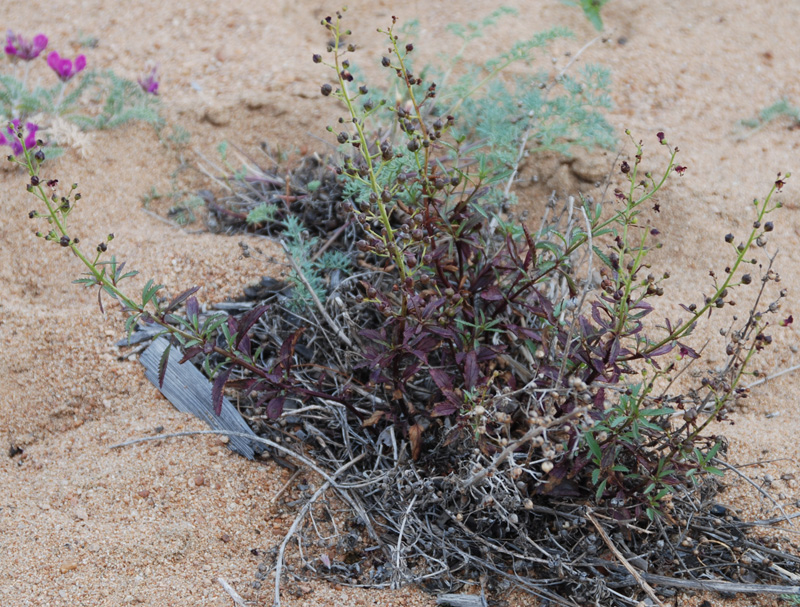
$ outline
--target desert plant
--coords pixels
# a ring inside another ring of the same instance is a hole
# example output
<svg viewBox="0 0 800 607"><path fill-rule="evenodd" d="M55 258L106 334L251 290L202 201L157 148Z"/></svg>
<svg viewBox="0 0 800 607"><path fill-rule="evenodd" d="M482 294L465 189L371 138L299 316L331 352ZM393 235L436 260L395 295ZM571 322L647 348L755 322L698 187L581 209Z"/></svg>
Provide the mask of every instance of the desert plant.
<svg viewBox="0 0 800 607"><path fill-rule="evenodd" d="M667 322L660 336L644 333L643 319L654 310L648 300L662 295L664 277L645 276L650 241L659 231L641 225L642 206L661 190L670 174L686 172L661 132L657 140L671 153L661 177L641 173L643 142L635 142L634 160L619 166L628 188L614 190L619 207L604 219L602 206L582 201L583 226L571 225L564 234L552 226L532 237L525 229L523 240L493 235L477 210L492 186L482 162L470 173L469 150L461 137L447 138L457 120L451 115L439 117L430 108L439 92L433 83L420 95L420 80L406 69L414 45L400 43L392 27L385 31L391 53L381 61L406 87L410 104L359 103L364 88L352 84L348 56L354 48L338 44L343 35L339 17L324 23L333 37L330 66L336 72L336 86L322 85L322 94L339 98L350 113L339 122L351 128L336 135L339 142L354 149L341 168L350 200L343 205L365 233L357 248L385 261L398 275L390 291L365 284L365 296L381 314L381 329L361 331L371 344L361 365L370 371L369 384L380 388L390 406L381 412L383 419L398 424L411 443L415 460L420 457L424 432L438 428L430 419L451 418L449 428L432 442L461 440L459 429L479 411L481 418L501 401L510 425L484 419L478 445L485 454L501 453L510 442L541 467L541 473L527 469L537 492L578 492L584 474L592 480L596 499L611 498L626 506L621 516L655 516L660 500L700 471L716 471L709 463L720 442L701 438L701 432L725 411L752 354L765 343L759 337L766 324L760 313L751 315L732 344L727 375L705 385L706 393L674 431L669 420L683 404L684 396L650 395L677 370L673 361L664 370L656 360L677 350L682 358L697 358L693 349L682 343L708 311L729 304L733 287L752 282L751 274L734 278L741 265L749 262L750 246L766 238L765 216L777 207L771 197L785 182L780 176L766 198L756 204L756 222L745 242L737 246L733 263L701 304L686 307L689 319ZM570 324L560 316L569 300L586 298L588 287L580 288L573 265L576 252L588 246L601 263L604 280L587 316L576 307ZM373 116L388 107L405 142L401 147L369 126ZM426 376L434 387L433 397L424 408L409 379ZM527 360L518 348L521 341L533 366L528 373L498 368L496 360ZM502 398L503 387L515 390L523 384L542 395L536 400ZM558 440L532 442L531 425L547 425ZM568 291L546 298L541 293L559 279L568 282Z"/></svg>
<svg viewBox="0 0 800 607"><path fill-rule="evenodd" d="M87 268L79 282L117 300L129 314L128 331L138 322L160 326L184 352L183 361L197 360L213 379L212 398L218 411L225 388L237 388L250 410L278 423L284 451L301 442L331 474L328 478L341 493L363 489L362 522L387 558L373 569L371 582L430 579L443 583L491 571L551 599L555 594L521 577L538 568L572 591L595 592L587 580L612 562L583 562L585 553L597 554L597 538L585 530L588 520L602 529L593 512L602 512L608 521L624 520L634 551L652 535L669 544L682 527L676 509L688 503L694 519L701 507L693 496L724 453L723 439L705 434L713 421L725 418L733 400L747 396L740 384L758 351L771 344L770 326L791 324L792 318L771 322L785 292L766 305L767 288L778 279L770 255L761 267L753 251L764 250L775 224L767 217L781 205L775 198L788 176L778 175L766 197L754 202L754 223L742 236L725 235L731 259L696 303L684 305L685 318L649 323L670 274L653 270L649 254L658 244L658 196L672 176L687 172L676 160L679 151L659 132L652 142L666 155L659 173L643 172L644 143L631 138L632 153L620 162L612 201L570 200L537 233L486 211L483 201L507 186L485 162L474 162L468 135L457 134L459 117L435 111L438 88L407 69L414 44L400 42L393 22L384 32L390 50L381 62L405 90L405 101L371 99L349 69L353 45L339 13L321 22L332 40L327 57L313 57L334 75L319 91L340 101L345 112L332 132L347 152L335 171L342 200L322 200L346 219L324 243L292 211L293 194L269 202L251 221L278 224L294 272L290 287L299 297L288 307L283 286L239 316L203 313L192 288L168 300L159 298L163 287L150 279L136 298L120 285L134 274L107 253L111 235L87 255L67 223L80 194L40 175L43 151L24 147L15 160L28 168L29 190L41 204L30 216L47 224L36 236L72 251ZM750 284L756 291L754 302L725 328L727 364L684 392L674 390L679 375L701 355L686 341L702 321L732 307ZM658 567L671 568L681 559L648 543ZM357 267L364 271L334 280L332 274ZM381 525L389 542L373 533L372 522ZM162 382L170 349L159 365ZM279 583L283 548L276 565Z"/></svg>

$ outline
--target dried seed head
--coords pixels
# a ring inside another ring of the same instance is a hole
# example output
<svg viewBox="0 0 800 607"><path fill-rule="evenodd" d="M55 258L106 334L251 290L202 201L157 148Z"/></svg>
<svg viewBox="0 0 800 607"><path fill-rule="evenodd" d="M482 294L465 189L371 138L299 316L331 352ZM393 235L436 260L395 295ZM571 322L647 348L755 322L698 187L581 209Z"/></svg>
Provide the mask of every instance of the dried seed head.
<svg viewBox="0 0 800 607"><path fill-rule="evenodd" d="M330 95L332 91L332 87L330 84L326 83L321 87L321 94L324 96L328 96Z"/></svg>

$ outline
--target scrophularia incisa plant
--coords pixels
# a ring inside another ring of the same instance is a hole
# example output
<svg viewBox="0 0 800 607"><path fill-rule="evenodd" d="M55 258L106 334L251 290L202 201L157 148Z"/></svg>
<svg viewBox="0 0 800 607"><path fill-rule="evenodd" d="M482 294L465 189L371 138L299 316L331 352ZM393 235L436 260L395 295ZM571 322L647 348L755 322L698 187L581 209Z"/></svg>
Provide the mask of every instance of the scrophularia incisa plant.
<svg viewBox="0 0 800 607"><path fill-rule="evenodd" d="M321 22L331 40L327 54L312 57L333 76L319 88L323 96L338 100L345 113L330 131L342 149L334 174L341 197L328 203L346 218L329 242L308 238L298 222L288 250L294 274L289 284L240 315L206 312L196 298L197 286L167 300L163 286L150 279L135 298L122 284L136 274L108 253L113 234L87 251L68 223L81 195L43 172L44 151L14 125L22 149L10 158L27 169L38 208L30 212L41 240L68 249L85 265L86 275L76 281L119 303L128 314L128 331L138 323L159 325L188 360L202 364L213 380L212 398L218 412L225 389L236 389L263 433L280 437L281 450L310 453L328 476L298 517L313 516L313 502L329 487L359 512L345 550L341 532L332 545L359 558L328 567L329 576L377 586L419 581L441 591L492 573L495 589L507 583L565 605L565 598L624 604L641 591L636 580L613 587L606 583L622 566L606 556L604 538L617 534L630 554L647 554L648 570L683 575L686 560L724 563L717 545L686 518L714 525L704 507L724 464L725 439L709 433L748 392L741 384L758 352L771 344L771 330L793 320L777 316L785 292L772 288L780 280L766 247L787 175L778 175L766 196L753 202L753 224L744 234L719 236L731 249L727 267L713 271L707 291L682 307L684 316L655 323L650 320L670 281L670 269L656 270L649 254L660 246L657 224L667 182L688 172L664 132L652 137L654 152L663 154L662 170L647 173L642 162L648 145L629 136L628 152L610 177L612 200L567 199L537 230L508 221L493 203L508 182L492 178L485 163L475 163L469 125L457 131L459 117L438 105L438 89L408 69L414 46L398 39L395 18L382 33L389 47L379 63L396 79L404 95L378 99L352 74L350 57L359 50L337 14ZM679 377L702 356L691 339L699 324L725 314L726 364L704 372L700 384L677 391ZM332 246L343 262L314 267L324 275L312 286L298 257L313 258ZM288 538L275 558L277 604ZM285 288L308 292L289 306ZM308 568L316 562L305 553L297 558ZM675 546L676 533L691 543ZM162 382L169 352L159 367ZM288 571L300 575L297 561Z"/></svg>

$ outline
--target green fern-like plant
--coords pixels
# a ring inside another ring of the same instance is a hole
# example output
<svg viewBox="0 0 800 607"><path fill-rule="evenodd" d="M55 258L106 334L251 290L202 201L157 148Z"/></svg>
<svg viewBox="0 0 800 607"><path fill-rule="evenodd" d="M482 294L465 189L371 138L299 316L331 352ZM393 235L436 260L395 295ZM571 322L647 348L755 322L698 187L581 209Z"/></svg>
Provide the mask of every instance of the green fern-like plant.
<svg viewBox="0 0 800 607"><path fill-rule="evenodd" d="M131 121L140 121L160 127L164 123L159 112L159 101L154 96L146 94L136 82L120 77L110 70L90 74L95 85L92 97L93 103L101 104L102 110L97 115L73 114L68 118L83 129L104 129L115 128ZM75 103L82 92L76 89L65 100L69 99L70 103Z"/></svg>
<svg viewBox="0 0 800 607"><path fill-rule="evenodd" d="M303 223L295 215L289 215L285 221L286 229L282 234L282 238L288 252L303 275L319 301L324 302L326 298L325 274L333 270L346 272L350 269L351 261L346 253L337 250L329 251L315 259L314 252L319 248L319 239L314 236L309 236ZM293 286L291 299L289 305L294 309L300 310L313 308L314 303L311 295L297 271L292 270L288 277L288 281Z"/></svg>

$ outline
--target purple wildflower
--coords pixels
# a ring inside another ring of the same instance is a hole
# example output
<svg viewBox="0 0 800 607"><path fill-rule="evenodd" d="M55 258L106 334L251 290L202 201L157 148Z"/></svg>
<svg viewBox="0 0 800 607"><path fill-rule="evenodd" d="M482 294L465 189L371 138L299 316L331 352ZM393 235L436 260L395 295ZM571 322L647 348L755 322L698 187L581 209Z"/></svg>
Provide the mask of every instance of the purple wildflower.
<svg viewBox="0 0 800 607"><path fill-rule="evenodd" d="M158 82L157 66L153 66L151 70L137 80L143 91L150 94L158 95L159 81Z"/></svg>
<svg viewBox="0 0 800 607"><path fill-rule="evenodd" d="M23 145L16 132L21 132L21 120L15 119L6 127L5 132L9 135L8 137L0 130L0 145L9 145L12 149L13 155L18 156L23 153ZM24 147L28 150L32 149L36 144L36 134L39 128L39 126L29 121L25 126L26 135L24 139Z"/></svg>
<svg viewBox="0 0 800 607"><path fill-rule="evenodd" d="M46 47L48 43L48 39L45 35L41 34L36 35L32 40L27 40L20 34L16 34L10 30L7 33L7 38L4 50L7 55L17 57L22 60L29 61L35 59Z"/></svg>
<svg viewBox="0 0 800 607"><path fill-rule="evenodd" d="M61 58L57 52L53 51L48 55L47 62L51 69L55 71L58 76L63 82L67 82L75 75L86 67L86 58L83 54L77 56L74 63L69 59L65 58Z"/></svg>

